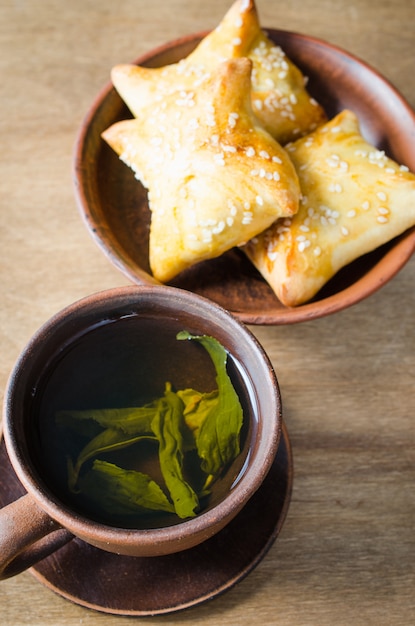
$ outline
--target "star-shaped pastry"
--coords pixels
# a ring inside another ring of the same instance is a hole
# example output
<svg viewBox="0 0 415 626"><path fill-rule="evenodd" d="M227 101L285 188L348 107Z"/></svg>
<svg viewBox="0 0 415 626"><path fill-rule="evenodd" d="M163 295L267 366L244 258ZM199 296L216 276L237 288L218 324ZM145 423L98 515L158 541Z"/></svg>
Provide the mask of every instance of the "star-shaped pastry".
<svg viewBox="0 0 415 626"><path fill-rule="evenodd" d="M246 58L236 58L220 63L210 77L179 91L164 91L159 87L148 101L135 111L136 118L116 123L103 133L103 137L125 163L133 169L137 177L148 190L151 213L150 246L150 265L155 278L166 283L184 269L200 261L218 256L232 247L242 245L269 226L278 218L291 216L298 210L300 193L297 174L287 153L258 122L251 105L251 78L252 62Z"/></svg>
<svg viewBox="0 0 415 626"><path fill-rule="evenodd" d="M227 59L247 57L253 61L251 98L253 110L262 124L280 143L285 144L313 130L327 119L324 110L309 94L305 86L305 77L279 46L275 45L261 29L254 0L236 0L217 28L207 35L190 55L177 63L159 68L147 68L129 64L114 67L111 75L113 84L134 115L138 115L142 107L152 102L159 92L171 93L188 89L208 79L216 70L217 65Z"/></svg>
<svg viewBox="0 0 415 626"><path fill-rule="evenodd" d="M362 137L356 114L346 110L308 136L293 142L287 149L298 173L303 196L297 214L291 218L279 220L245 247L244 251L269 283L281 302L289 306L295 306L310 300L339 269L397 236L415 224L415 175L389 158Z"/></svg>

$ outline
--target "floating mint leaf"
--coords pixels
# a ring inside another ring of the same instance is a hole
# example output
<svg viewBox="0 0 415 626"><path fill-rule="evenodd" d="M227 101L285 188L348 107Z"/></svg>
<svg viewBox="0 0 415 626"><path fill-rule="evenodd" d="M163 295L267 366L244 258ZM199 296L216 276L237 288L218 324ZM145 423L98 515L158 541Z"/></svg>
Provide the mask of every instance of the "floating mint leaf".
<svg viewBox="0 0 415 626"><path fill-rule="evenodd" d="M113 464L100 460L95 460L91 470L80 480L83 493L107 512L118 515L137 514L137 508L156 511L174 512L174 507L157 483L145 474L132 470L125 470Z"/></svg>
<svg viewBox="0 0 415 626"><path fill-rule="evenodd" d="M234 388L226 369L227 353L224 347L215 339L206 335L200 336L192 335L186 331L181 331L176 337L180 340L190 339L199 342L210 355L216 370L216 380L218 387L218 402L210 404L209 409L196 434L196 444L199 455L202 460L202 469L209 475L218 476L227 464L233 460L240 452L239 437L243 419L243 413L239 398Z"/></svg>

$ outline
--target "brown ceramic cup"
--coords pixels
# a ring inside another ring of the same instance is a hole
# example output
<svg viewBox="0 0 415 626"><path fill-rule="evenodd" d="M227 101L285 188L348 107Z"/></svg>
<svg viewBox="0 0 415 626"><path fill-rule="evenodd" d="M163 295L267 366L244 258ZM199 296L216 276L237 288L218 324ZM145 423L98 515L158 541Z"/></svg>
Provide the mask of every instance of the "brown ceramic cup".
<svg viewBox="0 0 415 626"><path fill-rule="evenodd" d="M75 536L96 547L114 553L133 556L155 556L178 552L193 547L218 532L235 517L261 485L271 466L278 448L282 423L280 391L273 368L266 354L249 330L226 311L210 301L192 293L165 286L140 286L108 290L83 299L58 313L37 332L19 358L9 379L4 406L4 436L6 448L15 472L27 492L23 497L0 510L0 578L7 578L22 571L56 550ZM249 425L245 434L245 455L236 480L218 495L214 503L194 517L166 526L129 528L103 523L78 510L64 498L55 481L55 469L45 463L41 445L44 420L43 403L53 385L62 404L72 398L77 405L77 385L80 396L94 384L97 404L101 398L104 407L110 387L119 384L129 391L134 376L118 376L124 352L133 350L143 384L149 387L149 394L168 376L176 376L196 389L198 384L203 385L204 374L192 359L177 360L175 350L164 358L162 340L169 327L185 329L193 334L213 336L226 348L237 368L245 389L243 403L249 414ZM100 341L96 356L92 346L82 352L82 343L91 330L109 326L125 339L117 349ZM138 329L148 319L153 332L138 333L143 346L130 340L123 325L126 321ZM109 384L99 385L95 373L107 358L112 373ZM81 357L65 370L65 355L80 347ZM55 375L61 367L61 378Z"/></svg>

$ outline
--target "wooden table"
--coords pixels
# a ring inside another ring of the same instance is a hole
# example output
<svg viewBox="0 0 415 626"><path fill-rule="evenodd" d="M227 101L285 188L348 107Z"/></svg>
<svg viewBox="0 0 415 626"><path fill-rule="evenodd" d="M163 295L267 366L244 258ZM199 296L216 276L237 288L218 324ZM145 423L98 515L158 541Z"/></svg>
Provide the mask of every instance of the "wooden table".
<svg viewBox="0 0 415 626"><path fill-rule="evenodd" d="M341 313L299 325L253 328L275 365L283 396L284 413L294 452L295 474L291 505L281 535L258 567L238 585L213 601L167 617L141 618L145 624L197 624L315 626L365 625L409 626L415 622L415 382L415 257L392 281L370 298ZM216 26L231 4L225 0L171 0L167 2L70 0L6 0L0 4L0 240L1 244L0 385L2 392L15 359L33 332L56 311L86 294L129 282L102 255L84 228L76 208L71 177L73 148L78 128L95 95L108 80L111 66L127 61L168 40ZM262 25L307 33L333 42L372 64L394 84L415 107L414 31L414 0L360 0L342 1L294 0L287 2L257 0ZM25 573L0 584L0 622L5 626L126 624L125 618L93 612L59 597Z"/></svg>

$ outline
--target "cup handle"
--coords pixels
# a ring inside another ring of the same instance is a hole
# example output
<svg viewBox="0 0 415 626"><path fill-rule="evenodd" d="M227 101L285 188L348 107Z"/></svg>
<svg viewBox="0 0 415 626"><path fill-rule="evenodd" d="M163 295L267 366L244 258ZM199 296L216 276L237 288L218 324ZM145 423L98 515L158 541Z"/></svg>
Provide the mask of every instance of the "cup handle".
<svg viewBox="0 0 415 626"><path fill-rule="evenodd" d="M39 507L30 495L26 494L15 501L0 509L0 580L12 577L30 567L64 545L73 538L72 534L52 519Z"/></svg>

